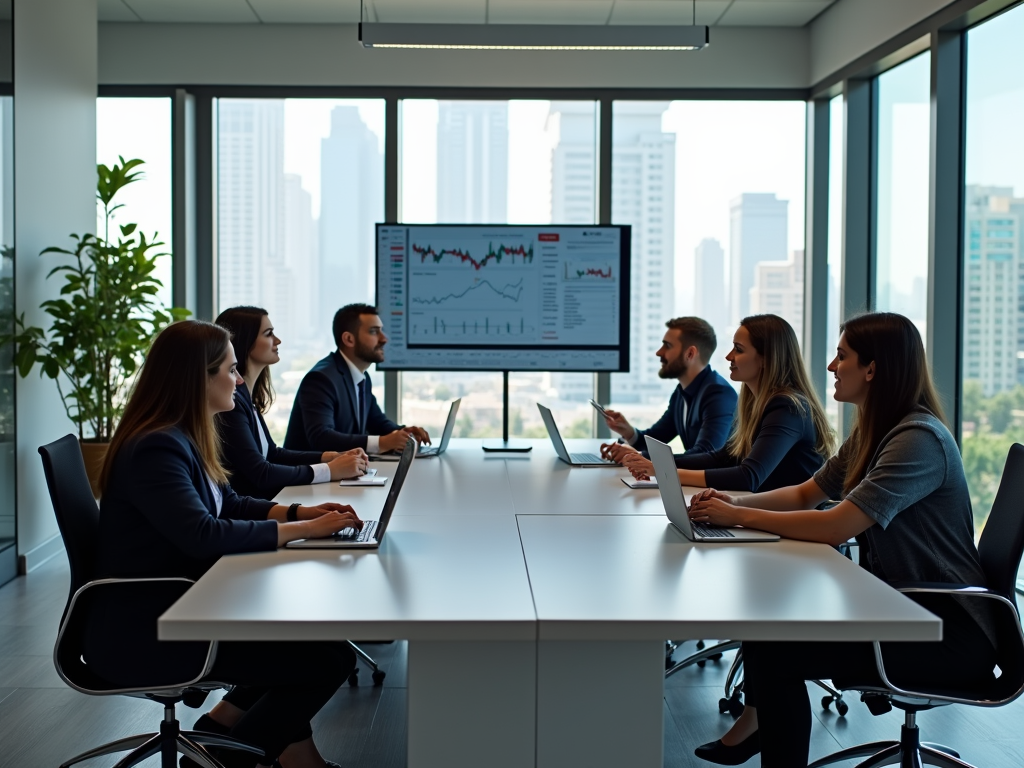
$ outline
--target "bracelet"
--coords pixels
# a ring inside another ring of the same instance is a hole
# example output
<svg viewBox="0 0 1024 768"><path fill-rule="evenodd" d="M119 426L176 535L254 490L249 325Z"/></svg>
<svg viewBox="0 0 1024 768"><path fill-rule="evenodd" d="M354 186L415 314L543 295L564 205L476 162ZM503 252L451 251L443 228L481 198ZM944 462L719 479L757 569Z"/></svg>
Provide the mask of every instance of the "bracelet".
<svg viewBox="0 0 1024 768"><path fill-rule="evenodd" d="M296 522L298 519L297 515L300 504L298 503L292 503L288 508L286 516L286 520L289 522Z"/></svg>

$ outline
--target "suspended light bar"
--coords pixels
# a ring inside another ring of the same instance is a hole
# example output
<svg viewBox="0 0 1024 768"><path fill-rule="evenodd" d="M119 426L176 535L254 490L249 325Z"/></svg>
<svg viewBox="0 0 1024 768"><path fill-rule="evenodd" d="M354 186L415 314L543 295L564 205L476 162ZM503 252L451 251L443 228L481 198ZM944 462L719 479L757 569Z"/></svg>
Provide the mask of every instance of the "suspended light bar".
<svg viewBox="0 0 1024 768"><path fill-rule="evenodd" d="M476 50L580 50L603 51L677 51L700 50L709 44L709 28L705 26L636 26L489 24L417 24L366 22L359 24L359 41L367 48L455 49Z"/></svg>

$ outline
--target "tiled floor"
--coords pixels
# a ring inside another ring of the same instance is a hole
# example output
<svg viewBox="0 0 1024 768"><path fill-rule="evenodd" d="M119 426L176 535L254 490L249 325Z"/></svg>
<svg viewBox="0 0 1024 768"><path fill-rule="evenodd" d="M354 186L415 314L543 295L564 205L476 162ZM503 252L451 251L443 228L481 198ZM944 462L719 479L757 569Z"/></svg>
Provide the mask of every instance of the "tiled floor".
<svg viewBox="0 0 1024 768"><path fill-rule="evenodd" d="M65 560L57 558L31 574L0 588L0 768L54 768L67 758L90 747L123 736L155 729L161 716L157 704L123 697L88 697L69 689L54 672L51 656L58 623L67 596L68 572ZM348 768L391 768L405 765L405 643L365 646L389 674L382 687L371 687L366 669L362 675L366 684L356 688L343 687L316 719L315 728L322 753ZM1024 700L995 710L949 707L920 715L923 739L946 743L957 748L965 759L980 767L1024 766ZM722 662L682 671L667 681L665 701L665 765L675 768L709 765L692 756L693 746L719 736L732 720L718 713L717 705L729 657ZM817 708L812 740L812 759L854 743L896 738L902 721L898 712L874 718L854 696L845 719ZM184 726L190 725L199 713L181 706L178 714ZM114 765L112 756L82 764L88 768ZM812 689L812 701L820 700L820 691ZM755 757L747 766L760 765ZM155 758L145 765L157 766Z"/></svg>

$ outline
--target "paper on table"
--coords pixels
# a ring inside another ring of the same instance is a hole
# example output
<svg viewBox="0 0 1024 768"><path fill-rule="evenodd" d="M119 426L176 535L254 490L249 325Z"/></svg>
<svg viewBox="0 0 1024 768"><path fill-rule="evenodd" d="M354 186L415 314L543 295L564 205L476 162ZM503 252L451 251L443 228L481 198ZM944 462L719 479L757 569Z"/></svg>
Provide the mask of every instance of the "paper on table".
<svg viewBox="0 0 1024 768"><path fill-rule="evenodd" d="M345 479L339 481L339 486L385 486L389 477L383 476L378 474L376 468L370 468L365 475L357 478Z"/></svg>
<svg viewBox="0 0 1024 768"><path fill-rule="evenodd" d="M626 486L632 489L657 488L658 484L657 479L653 477L647 480L638 480L631 477L630 478L622 477L621 480Z"/></svg>

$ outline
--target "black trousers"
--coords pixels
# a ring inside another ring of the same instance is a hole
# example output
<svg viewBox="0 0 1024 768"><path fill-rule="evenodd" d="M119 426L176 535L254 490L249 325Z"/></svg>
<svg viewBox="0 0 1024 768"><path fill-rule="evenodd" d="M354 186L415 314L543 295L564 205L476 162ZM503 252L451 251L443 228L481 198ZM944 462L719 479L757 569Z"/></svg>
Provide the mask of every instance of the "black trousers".
<svg viewBox="0 0 1024 768"><path fill-rule="evenodd" d="M312 735L310 722L346 679L356 663L355 654L346 642L221 642L218 646L216 659L208 679L235 686L223 699L246 712L230 732L230 736L262 748L267 756L261 762L272 763L289 744L306 739Z"/></svg>
<svg viewBox="0 0 1024 768"><path fill-rule="evenodd" d="M805 680L830 679L839 687L858 684L880 684L872 643L839 643L747 642L743 644L746 704L757 708L762 768L796 768L807 765L812 717ZM969 687L992 677L996 654L986 635L959 605L943 611L944 639L941 643L885 643L883 647L886 674L894 684L912 690L917 686Z"/></svg>

